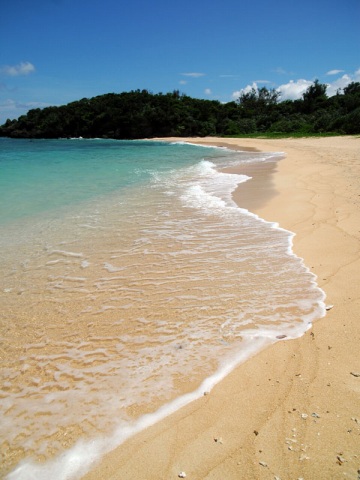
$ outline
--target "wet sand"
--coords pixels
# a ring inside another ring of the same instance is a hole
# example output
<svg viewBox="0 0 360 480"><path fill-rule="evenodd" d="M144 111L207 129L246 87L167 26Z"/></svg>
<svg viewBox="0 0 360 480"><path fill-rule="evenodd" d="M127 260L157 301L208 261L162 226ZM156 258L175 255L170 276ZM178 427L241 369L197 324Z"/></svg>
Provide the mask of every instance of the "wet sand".
<svg viewBox="0 0 360 480"><path fill-rule="evenodd" d="M272 168L251 172L254 180L240 186L234 194L235 200L264 219L278 222L280 226L296 233L293 250L318 277L318 283L327 295L326 303L333 306L324 318L316 322L302 338L280 342L264 350L238 367L208 394L133 437L108 455L84 479L176 479L184 471L187 479L276 479L333 480L346 478L357 479L360 466L360 323L359 319L360 293L360 137L334 137L326 138L266 140L250 139L180 139L195 143L223 145L232 148L254 148L261 151L285 152L285 157Z"/></svg>

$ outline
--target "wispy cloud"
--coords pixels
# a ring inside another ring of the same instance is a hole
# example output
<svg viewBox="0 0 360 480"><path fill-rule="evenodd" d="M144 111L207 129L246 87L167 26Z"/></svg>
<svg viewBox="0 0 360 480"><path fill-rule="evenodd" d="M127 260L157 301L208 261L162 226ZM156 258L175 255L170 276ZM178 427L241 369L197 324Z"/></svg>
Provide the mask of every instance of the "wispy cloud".
<svg viewBox="0 0 360 480"><path fill-rule="evenodd" d="M210 88L206 88L204 92L206 95L211 95L212 93L211 89Z"/></svg>
<svg viewBox="0 0 360 480"><path fill-rule="evenodd" d="M16 65L7 65L0 67L0 73L7 76L24 76L29 74L35 72L35 68L33 64L29 62L22 62Z"/></svg>
<svg viewBox="0 0 360 480"><path fill-rule="evenodd" d="M340 73L344 72L344 70L340 70L334 69L335 70L331 70L326 73L326 75L336 75Z"/></svg>
<svg viewBox="0 0 360 480"><path fill-rule="evenodd" d="M179 84L184 85L186 85L188 82L185 80L181 80L180 79Z"/></svg>
<svg viewBox="0 0 360 480"><path fill-rule="evenodd" d="M51 105L45 102L28 102L22 103L10 98L0 101L0 124L3 124L7 118L13 119L25 114L31 109L38 108L43 108Z"/></svg>
<svg viewBox="0 0 360 480"><path fill-rule="evenodd" d="M6 110L30 109L35 108L41 108L45 107L50 106L50 104L45 102L26 102L24 103L18 102L12 99L7 99L0 103L0 108Z"/></svg>
<svg viewBox="0 0 360 480"><path fill-rule="evenodd" d="M12 93L17 91L17 87L12 87L7 84L0 82L0 92L10 92Z"/></svg>
<svg viewBox="0 0 360 480"><path fill-rule="evenodd" d="M278 67L273 70L273 71L278 74L281 75L294 75L294 72L292 72L288 71L281 67Z"/></svg>
<svg viewBox="0 0 360 480"><path fill-rule="evenodd" d="M194 72L190 72L188 73L182 73L181 75L189 77L198 78L206 75L204 73Z"/></svg>

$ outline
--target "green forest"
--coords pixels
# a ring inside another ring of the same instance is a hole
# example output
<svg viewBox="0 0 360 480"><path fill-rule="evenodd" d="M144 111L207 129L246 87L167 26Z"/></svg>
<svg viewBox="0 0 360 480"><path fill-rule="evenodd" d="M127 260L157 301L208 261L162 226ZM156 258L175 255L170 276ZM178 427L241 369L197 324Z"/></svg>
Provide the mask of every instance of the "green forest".
<svg viewBox="0 0 360 480"><path fill-rule="evenodd" d="M15 120L8 119L0 128L0 136L16 138L67 138L72 137L95 138L132 139L175 136L182 137L191 136L294 135L329 134L360 134L360 83L355 81L329 98L326 92L327 86L316 79L299 100L279 101L279 93L275 89L259 88L242 94L236 101L225 103L217 101L192 98L177 91L165 94L161 93L155 94L145 90L106 94L73 102L63 106L54 106L41 109L34 109Z"/></svg>

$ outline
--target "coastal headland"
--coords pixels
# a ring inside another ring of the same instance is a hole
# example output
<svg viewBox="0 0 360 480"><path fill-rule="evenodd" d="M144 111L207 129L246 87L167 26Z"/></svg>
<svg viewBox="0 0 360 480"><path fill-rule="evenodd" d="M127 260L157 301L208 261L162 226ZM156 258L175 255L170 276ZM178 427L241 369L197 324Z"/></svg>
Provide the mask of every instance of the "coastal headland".
<svg viewBox="0 0 360 480"><path fill-rule="evenodd" d="M88 480L131 479L141 480L186 478L190 479L303 480L360 479L360 317L360 137L333 137L271 140L253 139L223 139L213 138L162 139L168 141L180 140L207 145L214 145L243 150L248 148L269 152L284 152L284 157L274 166L250 172L253 180L239 186L234 195L235 201L266 220L278 222L280 226L295 233L293 250L317 277L318 285L326 292L327 315L314 323L302 338L277 342L239 366L206 395L138 434L110 453L83 478Z"/></svg>

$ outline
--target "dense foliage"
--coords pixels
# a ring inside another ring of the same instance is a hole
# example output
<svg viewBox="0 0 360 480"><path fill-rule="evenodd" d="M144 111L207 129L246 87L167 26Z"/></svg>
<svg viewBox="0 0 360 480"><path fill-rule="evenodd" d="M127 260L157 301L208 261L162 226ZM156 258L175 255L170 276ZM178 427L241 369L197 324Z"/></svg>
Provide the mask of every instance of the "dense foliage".
<svg viewBox="0 0 360 480"><path fill-rule="evenodd" d="M279 102L279 92L264 87L258 90L254 89L241 95L237 101L224 104L217 101L195 99L177 92L153 94L146 90L139 90L117 94L111 93L70 103L63 106L32 110L15 120L8 120L0 129L0 136L7 136L15 138L57 138L69 137L129 139L174 136L230 136L268 133L305 134L331 132L341 134L360 134L360 83L355 81L331 98L326 95L326 85L320 83L316 80L307 90L299 100Z"/></svg>

